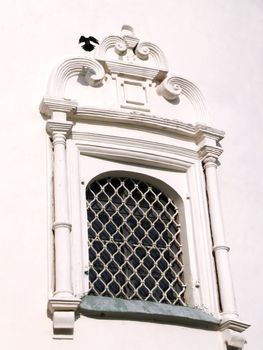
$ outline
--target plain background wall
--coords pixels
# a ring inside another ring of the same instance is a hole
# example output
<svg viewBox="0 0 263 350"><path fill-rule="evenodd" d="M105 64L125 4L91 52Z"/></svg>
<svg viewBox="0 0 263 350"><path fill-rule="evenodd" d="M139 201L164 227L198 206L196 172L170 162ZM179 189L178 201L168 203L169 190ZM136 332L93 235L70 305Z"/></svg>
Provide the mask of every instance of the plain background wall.
<svg viewBox="0 0 263 350"><path fill-rule="evenodd" d="M161 0L83 0L67 1L58 0L38 2L31 0L10 0L2 4L0 17L1 41L1 76L0 83L1 125L0 138L1 160L0 204L1 222L0 251L1 273L1 295L2 305L1 330L8 337L21 338L21 348L26 348L25 336L30 337L30 329L26 334L24 326L27 322L37 322L39 316L46 314L47 274L47 244L46 221L47 216L46 161L46 139L43 121L37 109L45 91L48 77L55 64L67 57L86 54L78 45L79 35L93 35L100 40L105 36L119 32L123 23L133 25L137 37L156 43L165 53L172 73L189 79L198 85L206 97L213 125L226 131L226 138L223 142L225 152L221 159L219 177L226 231L231 248L231 260L236 293L241 319L253 325L247 333L247 350L260 349L263 286L261 216L263 193L262 185L263 171L261 159L263 121L261 98L263 91L263 4L262 0ZM38 325L39 336L50 336L50 322L44 326Z"/></svg>

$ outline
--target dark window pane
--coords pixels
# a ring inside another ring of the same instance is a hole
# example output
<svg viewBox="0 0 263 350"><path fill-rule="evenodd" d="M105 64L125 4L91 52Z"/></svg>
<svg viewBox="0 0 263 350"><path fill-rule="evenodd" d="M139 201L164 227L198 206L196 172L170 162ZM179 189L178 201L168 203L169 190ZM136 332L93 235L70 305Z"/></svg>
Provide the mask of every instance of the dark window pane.
<svg viewBox="0 0 263 350"><path fill-rule="evenodd" d="M182 254L180 242L180 226L178 222L178 211L174 203L163 193L157 188L145 182L130 178L119 177L121 178L109 177L94 182L88 186L86 190L89 256L89 271L85 273L89 276L89 294L151 301L173 304L184 305L184 292Z"/></svg>

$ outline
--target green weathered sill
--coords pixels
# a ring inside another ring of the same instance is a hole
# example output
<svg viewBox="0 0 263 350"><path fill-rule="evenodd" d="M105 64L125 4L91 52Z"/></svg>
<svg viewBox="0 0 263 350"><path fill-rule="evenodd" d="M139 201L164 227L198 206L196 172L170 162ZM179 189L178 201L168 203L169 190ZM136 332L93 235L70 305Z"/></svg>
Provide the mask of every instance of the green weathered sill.
<svg viewBox="0 0 263 350"><path fill-rule="evenodd" d="M80 313L92 317L108 318L145 321L182 325L197 328L214 329L218 329L220 321L211 315L201 310L185 306L176 306L152 302L135 300L126 300L118 298L103 297L86 295L82 299L80 306Z"/></svg>

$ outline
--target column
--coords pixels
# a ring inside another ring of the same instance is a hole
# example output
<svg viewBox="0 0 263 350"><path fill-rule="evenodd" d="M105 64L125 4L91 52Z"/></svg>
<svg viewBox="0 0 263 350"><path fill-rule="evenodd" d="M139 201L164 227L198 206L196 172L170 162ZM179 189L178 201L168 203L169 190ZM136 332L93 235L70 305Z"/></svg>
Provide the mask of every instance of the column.
<svg viewBox="0 0 263 350"><path fill-rule="evenodd" d="M208 155L203 160L203 165L205 170L208 201L213 242L213 248L216 264L219 289L222 309L223 319L235 319L238 315L235 300L229 260L229 248L226 243L224 231L221 207L219 195L217 175L217 155Z"/></svg>
<svg viewBox="0 0 263 350"><path fill-rule="evenodd" d="M66 150L66 139L68 134L71 130L73 123L65 121L47 121L47 131L51 136L54 148L54 222L53 226L54 232L55 254L55 286L54 297L49 302L49 309L53 317L53 322L54 338L64 339L73 337L73 332L75 317L75 312L81 300L75 298L73 292L71 269L71 225L69 221L69 207L68 194L67 173Z"/></svg>
<svg viewBox="0 0 263 350"><path fill-rule="evenodd" d="M58 123L60 122L48 122L48 127L51 132L53 142L54 150L54 210L55 221L53 225L55 240L55 291L54 295L58 297L69 297L73 295L71 276L71 261L70 240L71 224L69 223L68 202L67 172L66 163L66 136L72 127L72 123L66 122Z"/></svg>

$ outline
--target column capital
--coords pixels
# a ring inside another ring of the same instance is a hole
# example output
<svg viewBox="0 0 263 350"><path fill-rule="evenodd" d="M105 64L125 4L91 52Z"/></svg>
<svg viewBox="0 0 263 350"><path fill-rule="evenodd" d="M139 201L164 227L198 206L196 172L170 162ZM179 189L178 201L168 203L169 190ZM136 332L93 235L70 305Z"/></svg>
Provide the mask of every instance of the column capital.
<svg viewBox="0 0 263 350"><path fill-rule="evenodd" d="M206 145L199 149L198 153L203 164L205 168L209 166L212 166L217 167L218 163L218 159L221 154L223 153L223 149L221 147L217 146L208 146Z"/></svg>
<svg viewBox="0 0 263 350"><path fill-rule="evenodd" d="M67 136L70 132L73 126L73 122L66 121L62 122L49 120L46 124L46 130L49 135L53 137L55 133L56 134L61 134Z"/></svg>
<svg viewBox="0 0 263 350"><path fill-rule="evenodd" d="M223 151L222 147L218 146L211 146L205 145L199 149L198 153L201 159L203 159L207 157L213 157L218 159L223 152Z"/></svg>
<svg viewBox="0 0 263 350"><path fill-rule="evenodd" d="M202 159L202 161L204 169L208 168L209 167L213 167L217 168L218 164L218 157L217 157L213 155L207 155L206 157Z"/></svg>

